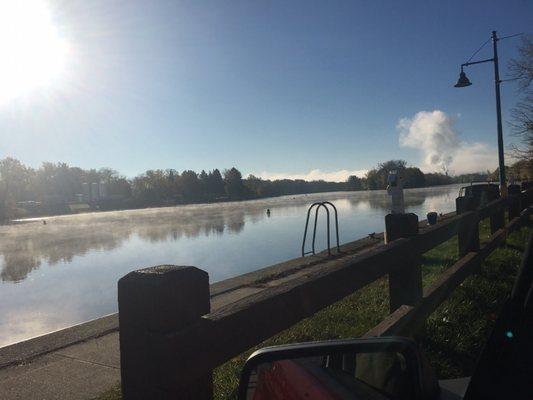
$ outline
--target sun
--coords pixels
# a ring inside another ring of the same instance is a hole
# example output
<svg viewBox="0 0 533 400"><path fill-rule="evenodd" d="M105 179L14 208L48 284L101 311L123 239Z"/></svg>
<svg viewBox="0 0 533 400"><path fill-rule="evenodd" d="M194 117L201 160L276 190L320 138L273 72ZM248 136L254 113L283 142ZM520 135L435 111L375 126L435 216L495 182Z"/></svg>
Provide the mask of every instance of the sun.
<svg viewBox="0 0 533 400"><path fill-rule="evenodd" d="M57 28L54 24L49 9L45 0L0 0L0 105L7 103L21 97L26 97L35 91L49 87L62 77L67 59L67 44L61 37Z"/></svg>

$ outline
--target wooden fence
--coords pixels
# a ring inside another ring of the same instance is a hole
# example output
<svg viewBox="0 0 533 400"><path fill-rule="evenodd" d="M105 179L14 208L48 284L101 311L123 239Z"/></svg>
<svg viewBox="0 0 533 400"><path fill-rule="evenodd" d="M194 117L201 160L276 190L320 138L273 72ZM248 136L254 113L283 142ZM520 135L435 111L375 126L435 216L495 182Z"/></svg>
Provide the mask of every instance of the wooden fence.
<svg viewBox="0 0 533 400"><path fill-rule="evenodd" d="M208 273L195 267L161 266L134 271L123 277L118 284L122 391L124 399L212 399L212 371L216 367L296 323L382 277L389 276L390 315L364 336L411 335L470 273L498 246L504 242L508 234L528 222L533 198L533 188L522 192L519 187L511 187L508 199L498 199L477 210L467 198L457 198L457 215L418 233L418 224L393 219L386 223L388 242L361 254L323 259L323 268L314 269L304 276L261 291L211 312ZM427 288L422 287L420 263L422 254L453 237L458 234L460 259ZM492 237L480 248L478 222L489 217ZM503 218L508 211L508 222Z"/></svg>

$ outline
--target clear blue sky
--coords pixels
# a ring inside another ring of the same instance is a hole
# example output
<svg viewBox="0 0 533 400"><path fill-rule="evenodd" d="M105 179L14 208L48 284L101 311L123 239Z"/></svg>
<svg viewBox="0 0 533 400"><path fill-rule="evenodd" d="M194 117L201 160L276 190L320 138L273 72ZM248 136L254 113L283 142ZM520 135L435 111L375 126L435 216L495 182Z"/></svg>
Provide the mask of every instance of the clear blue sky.
<svg viewBox="0 0 533 400"><path fill-rule="evenodd" d="M461 141L483 143L493 149L496 143L494 86L492 64L469 67L467 72L474 85L463 90L453 88L461 65L496 29L502 35L531 31L533 24L533 3L527 0L481 1L173 1L43 0L51 11L53 22L62 39L69 44L69 56L61 76L47 88L0 106L0 158L9 155L36 167L43 161L62 161L82 167L112 167L129 176L154 168L196 169L238 167L243 173L304 174L314 169L328 171L368 169L389 158L403 158L413 165L421 165L420 150L399 146L397 125L400 118L412 118L417 112L439 110L456 119L455 128ZM499 42L502 75L520 40L512 39ZM502 85L505 120L517 98L514 84ZM491 56L491 43L477 55L483 59Z"/></svg>

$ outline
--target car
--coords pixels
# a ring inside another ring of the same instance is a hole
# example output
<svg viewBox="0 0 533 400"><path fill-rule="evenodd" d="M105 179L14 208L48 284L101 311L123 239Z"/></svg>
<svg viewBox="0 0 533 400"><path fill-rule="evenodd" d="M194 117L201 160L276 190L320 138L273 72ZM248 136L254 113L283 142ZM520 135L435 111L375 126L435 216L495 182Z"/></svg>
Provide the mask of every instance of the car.
<svg viewBox="0 0 533 400"><path fill-rule="evenodd" d="M471 184L467 186L461 187L459 191L459 197L466 197L471 198L477 208L499 198L500 198L500 194L499 185L495 183L485 182L471 182Z"/></svg>

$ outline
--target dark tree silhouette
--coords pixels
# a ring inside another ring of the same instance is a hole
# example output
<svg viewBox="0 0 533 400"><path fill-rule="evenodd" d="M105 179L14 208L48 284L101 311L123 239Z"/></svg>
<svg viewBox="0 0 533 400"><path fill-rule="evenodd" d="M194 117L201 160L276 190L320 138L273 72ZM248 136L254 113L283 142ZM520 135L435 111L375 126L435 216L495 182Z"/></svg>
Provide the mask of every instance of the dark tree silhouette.
<svg viewBox="0 0 533 400"><path fill-rule="evenodd" d="M224 196L225 192L224 181L220 172L219 169L215 169L209 173L209 193L216 198Z"/></svg>
<svg viewBox="0 0 533 400"><path fill-rule="evenodd" d="M350 190L355 191L360 190L363 188L362 184L362 180L358 177L354 175L350 176L349 176L346 183L347 185L348 190Z"/></svg>
<svg viewBox="0 0 533 400"><path fill-rule="evenodd" d="M240 171L233 166L231 169L224 171L224 181L226 193L230 199L239 199L244 197L245 193L245 187L242 180L242 175Z"/></svg>
<svg viewBox="0 0 533 400"><path fill-rule="evenodd" d="M522 171L527 170L527 176L533 176L533 92L531 86L533 79L533 40L530 35L523 40L522 44L519 48L519 53L518 57L512 60L509 65L509 69L513 77L517 79L519 83L519 91L521 98L513 109L512 114L511 125L514 135L521 139L522 146L513 146L512 149L515 156L522 161Z"/></svg>
<svg viewBox="0 0 533 400"><path fill-rule="evenodd" d="M197 173L191 170L185 170L181 175L180 183L185 201L192 202L200 200L201 186L198 177Z"/></svg>

